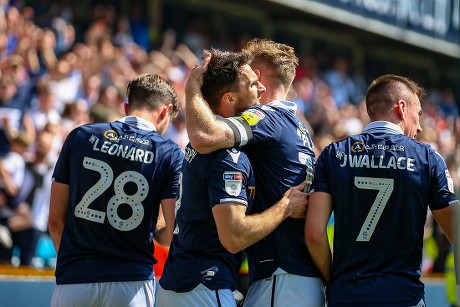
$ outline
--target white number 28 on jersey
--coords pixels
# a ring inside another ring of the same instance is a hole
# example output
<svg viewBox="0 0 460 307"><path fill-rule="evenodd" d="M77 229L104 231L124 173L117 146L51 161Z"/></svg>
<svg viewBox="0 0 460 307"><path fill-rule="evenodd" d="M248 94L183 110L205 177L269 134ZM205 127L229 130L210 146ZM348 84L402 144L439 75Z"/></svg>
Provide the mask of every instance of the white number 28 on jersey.
<svg viewBox="0 0 460 307"><path fill-rule="evenodd" d="M99 223L104 223L106 215L111 226L121 231L129 231L135 228L141 223L144 216L144 209L142 202L147 197L149 190L149 186L147 180L141 173L134 171L124 171L114 179L113 169L107 163L96 159L85 157L83 163L84 168L100 173L100 180L90 188L84 195L80 202L76 205L74 213L76 217ZM95 201L104 192L112 186L113 183L114 194L108 202L106 212L95 210L90 208L91 203ZM131 216L126 219L122 219L118 214L118 207L122 204L126 204L130 206L132 210ZM137 191L131 195L126 194L124 187L129 181L137 185Z"/></svg>
<svg viewBox="0 0 460 307"><path fill-rule="evenodd" d="M380 218L382 213L386 206L394 188L394 180L386 178L360 177L355 177L354 183L356 187L360 189L377 190L378 192L373 204L363 224L356 240L357 241L364 241L366 242L370 240Z"/></svg>

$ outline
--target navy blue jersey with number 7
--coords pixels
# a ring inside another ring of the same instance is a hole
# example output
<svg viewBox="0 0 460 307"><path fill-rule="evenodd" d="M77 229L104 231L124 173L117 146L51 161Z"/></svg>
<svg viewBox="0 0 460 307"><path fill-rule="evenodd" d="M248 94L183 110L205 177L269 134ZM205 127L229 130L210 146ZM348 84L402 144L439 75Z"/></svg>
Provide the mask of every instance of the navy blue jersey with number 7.
<svg viewBox="0 0 460 307"><path fill-rule="evenodd" d="M457 201L453 193L453 183L444 161L440 155L428 145L423 144L403 135L399 127L389 122L373 122L367 126L363 133L331 144L324 149L317 161L312 191L329 193L332 198L332 206L335 224L331 278L327 288L327 298L330 306L341 305L353 306L359 302L371 305L378 302L398 306L415 306L424 295L424 285L420 280L424 228L428 207L432 210L441 209Z"/></svg>

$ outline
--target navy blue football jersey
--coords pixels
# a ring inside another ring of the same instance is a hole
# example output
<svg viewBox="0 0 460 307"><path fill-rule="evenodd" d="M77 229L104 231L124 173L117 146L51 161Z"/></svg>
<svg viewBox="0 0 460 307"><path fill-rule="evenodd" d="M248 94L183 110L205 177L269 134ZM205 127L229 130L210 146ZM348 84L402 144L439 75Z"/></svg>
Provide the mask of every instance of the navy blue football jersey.
<svg viewBox="0 0 460 307"><path fill-rule="evenodd" d="M296 106L293 102L285 101L276 101L266 105L256 105L245 111L240 116L224 119L234 131L237 144L243 146L253 166L256 180L257 191L253 209L250 213L259 213L271 207L282 198L284 193L291 187L299 184L305 180L311 181L313 173L314 155L313 144L307 128L303 122L295 115ZM270 277L276 269L280 268L291 274L313 277L320 277L320 273L313 263L307 249L304 237L304 229L305 219L299 219L287 218L277 229L265 238L251 246L247 250L250 282Z"/></svg>
<svg viewBox="0 0 460 307"><path fill-rule="evenodd" d="M191 290L201 283L210 289L236 289L236 281L241 263L241 255L228 252L220 242L212 210L215 205L225 205L230 202L250 206L254 197L254 182L251 166L247 157L242 151L234 148L221 150L205 155L200 154L188 144L185 150L185 158L182 169L179 191L176 207L176 224L173 238L164 270L160 283L163 289L185 292Z"/></svg>
<svg viewBox="0 0 460 307"><path fill-rule="evenodd" d="M432 210L441 209L457 201L453 193L453 183L443 159L429 145L421 144L411 138L404 136L399 126L386 122L375 122L368 125L362 134L333 143L326 147L319 157L315 167L315 174L312 191L328 192L331 196L335 223L333 249L333 259L330 282L327 288L327 298L332 307L337 304L353 306L359 303L371 306L377 303L395 306L415 306L424 295L424 286L420 280L424 226L426 220L428 207Z"/></svg>
<svg viewBox="0 0 460 307"><path fill-rule="evenodd" d="M184 156L178 145L156 132L153 124L136 117L129 116L115 122L84 125L73 130L68 136L63 146L53 174L54 181L70 185L69 204L66 223L59 250L56 272L56 284L84 283L147 280L153 278L153 237L161 199L176 198L180 170Z"/></svg>

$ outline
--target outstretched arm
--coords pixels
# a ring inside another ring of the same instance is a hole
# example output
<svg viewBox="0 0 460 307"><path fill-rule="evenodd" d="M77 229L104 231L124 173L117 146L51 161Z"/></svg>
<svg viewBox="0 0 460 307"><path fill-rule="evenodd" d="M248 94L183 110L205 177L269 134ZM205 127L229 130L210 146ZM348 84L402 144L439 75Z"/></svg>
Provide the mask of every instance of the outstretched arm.
<svg viewBox="0 0 460 307"><path fill-rule="evenodd" d="M212 55L208 52L204 52L204 57L203 61L192 69L186 83L185 89L186 99L185 111L186 119L186 126L190 142L194 149L203 154L211 152L220 149L233 147L235 143L235 138L232 129L224 122L217 119L202 96L201 89L203 81L203 75L206 71L207 67Z"/></svg>

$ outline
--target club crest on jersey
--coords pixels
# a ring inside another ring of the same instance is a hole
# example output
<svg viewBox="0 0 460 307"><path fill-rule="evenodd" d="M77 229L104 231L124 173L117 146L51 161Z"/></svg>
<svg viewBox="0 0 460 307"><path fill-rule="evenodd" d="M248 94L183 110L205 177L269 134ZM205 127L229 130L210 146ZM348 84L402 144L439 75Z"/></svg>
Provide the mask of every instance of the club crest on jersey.
<svg viewBox="0 0 460 307"><path fill-rule="evenodd" d="M365 144L363 142L359 141L355 142L351 147L351 151L357 153L361 152L365 150Z"/></svg>
<svg viewBox="0 0 460 307"><path fill-rule="evenodd" d="M228 194L232 196L238 196L241 192L242 186L243 176L241 172L224 172L223 177L225 185L225 189Z"/></svg>
<svg viewBox="0 0 460 307"><path fill-rule="evenodd" d="M118 135L116 131L112 130L106 130L103 135L104 135L105 138L111 141L114 141L118 139Z"/></svg>
<svg viewBox="0 0 460 307"><path fill-rule="evenodd" d="M265 117L265 115L261 111L254 109L249 109L242 113L241 117L251 126L252 126L256 125L259 121Z"/></svg>

